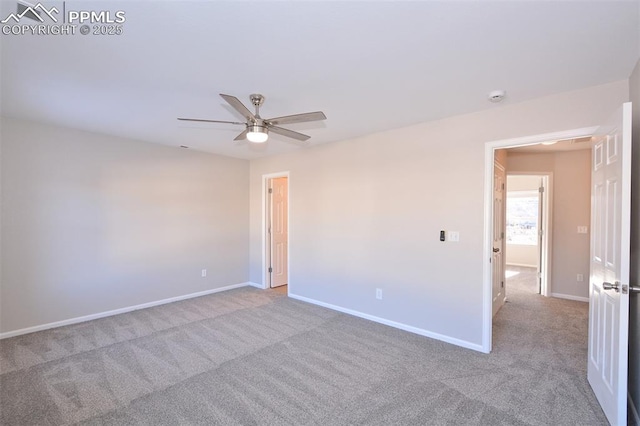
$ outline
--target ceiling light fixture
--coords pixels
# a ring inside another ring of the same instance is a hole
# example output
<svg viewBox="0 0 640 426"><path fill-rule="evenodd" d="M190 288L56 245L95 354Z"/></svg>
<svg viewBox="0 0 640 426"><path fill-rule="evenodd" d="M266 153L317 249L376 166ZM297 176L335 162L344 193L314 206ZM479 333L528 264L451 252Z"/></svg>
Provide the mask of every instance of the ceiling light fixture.
<svg viewBox="0 0 640 426"><path fill-rule="evenodd" d="M559 141L549 141L547 142L543 142L540 144L545 145L553 145L557 143Z"/></svg>
<svg viewBox="0 0 640 426"><path fill-rule="evenodd" d="M268 131L266 127L258 125L252 125L248 127L248 131L246 135L247 139L251 142L256 143L263 143L267 141L268 137Z"/></svg>

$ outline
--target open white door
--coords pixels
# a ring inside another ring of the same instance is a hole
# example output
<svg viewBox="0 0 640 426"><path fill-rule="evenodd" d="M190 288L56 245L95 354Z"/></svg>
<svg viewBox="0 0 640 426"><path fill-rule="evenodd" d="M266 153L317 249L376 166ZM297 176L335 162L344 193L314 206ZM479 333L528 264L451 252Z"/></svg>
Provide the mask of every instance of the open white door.
<svg viewBox="0 0 640 426"><path fill-rule="evenodd" d="M491 261L492 265L492 278L493 280L492 293L493 300L492 305L492 315L495 315L506 302L505 284L505 270L504 266L505 262L504 253L505 221L505 207L504 203L505 197L505 188L506 174L505 169L497 160L494 164L494 172L493 213L493 240L492 257Z"/></svg>
<svg viewBox="0 0 640 426"><path fill-rule="evenodd" d="M588 360L588 380L611 425L627 425L628 326L629 310L630 204L631 154L631 103L625 103L604 126L600 127L595 135L592 156L591 209L590 298Z"/></svg>
<svg viewBox="0 0 640 426"><path fill-rule="evenodd" d="M546 207L544 201L544 190L545 186L544 182L545 178L541 176L538 191L538 216L537 220L538 230L537 244L538 242L537 261L537 280L536 285L538 294L543 294L542 288L543 274L544 270L543 269L544 239L544 234L546 231L546 226L543 225L544 221L544 210Z"/></svg>
<svg viewBox="0 0 640 426"><path fill-rule="evenodd" d="M279 177L271 179L270 196L271 194L271 224L270 228L271 234L271 246L270 248L271 260L269 271L271 275L270 280L270 288L282 286L288 283L288 177Z"/></svg>

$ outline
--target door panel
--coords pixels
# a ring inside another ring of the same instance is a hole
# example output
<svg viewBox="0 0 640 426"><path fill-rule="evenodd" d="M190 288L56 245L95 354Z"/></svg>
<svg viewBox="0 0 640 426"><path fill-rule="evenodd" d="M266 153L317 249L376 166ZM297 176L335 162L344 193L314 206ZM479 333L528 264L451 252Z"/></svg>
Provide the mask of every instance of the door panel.
<svg viewBox="0 0 640 426"><path fill-rule="evenodd" d="M272 241L271 252L271 288L288 284L288 179L284 177L271 179L271 237Z"/></svg>
<svg viewBox="0 0 640 426"><path fill-rule="evenodd" d="M537 269L537 293L542 294L543 255L544 247L544 240L543 236L545 232L547 232L544 226L544 208L547 208L544 204L544 191L545 185L544 183L545 179L541 177L538 192L538 219L537 223L538 231L538 236L537 240L538 244Z"/></svg>
<svg viewBox="0 0 640 426"><path fill-rule="evenodd" d="M492 286L492 313L494 316L504 304L506 299L505 295L504 280L504 260L503 255L504 251L505 211L504 199L505 195L505 185L506 175L504 167L497 162L494 164L493 213L493 250L491 262L492 264L492 277L493 281Z"/></svg>
<svg viewBox="0 0 640 426"><path fill-rule="evenodd" d="M588 359L588 380L611 425L627 425L627 393L629 294L625 287L629 285L630 183L631 155L631 104L627 103L595 134L592 155L592 229L590 271L590 305ZM605 283L614 284L614 288L605 288Z"/></svg>

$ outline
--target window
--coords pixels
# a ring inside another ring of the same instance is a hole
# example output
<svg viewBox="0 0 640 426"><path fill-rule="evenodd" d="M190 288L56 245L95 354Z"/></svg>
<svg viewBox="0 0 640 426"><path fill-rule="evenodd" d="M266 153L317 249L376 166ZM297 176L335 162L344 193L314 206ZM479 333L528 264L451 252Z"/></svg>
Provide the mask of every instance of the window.
<svg viewBox="0 0 640 426"><path fill-rule="evenodd" d="M507 244L526 245L538 245L538 228L539 193L536 191L507 191L506 216L506 230Z"/></svg>

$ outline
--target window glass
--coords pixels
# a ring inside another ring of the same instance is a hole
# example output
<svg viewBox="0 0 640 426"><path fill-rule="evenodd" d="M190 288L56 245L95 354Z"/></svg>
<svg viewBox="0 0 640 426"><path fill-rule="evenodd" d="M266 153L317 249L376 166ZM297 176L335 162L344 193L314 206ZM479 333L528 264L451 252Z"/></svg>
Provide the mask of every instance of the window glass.
<svg viewBox="0 0 640 426"><path fill-rule="evenodd" d="M531 245L538 245L538 206L539 200L537 191L510 191L507 193L506 216L506 236L508 244Z"/></svg>

